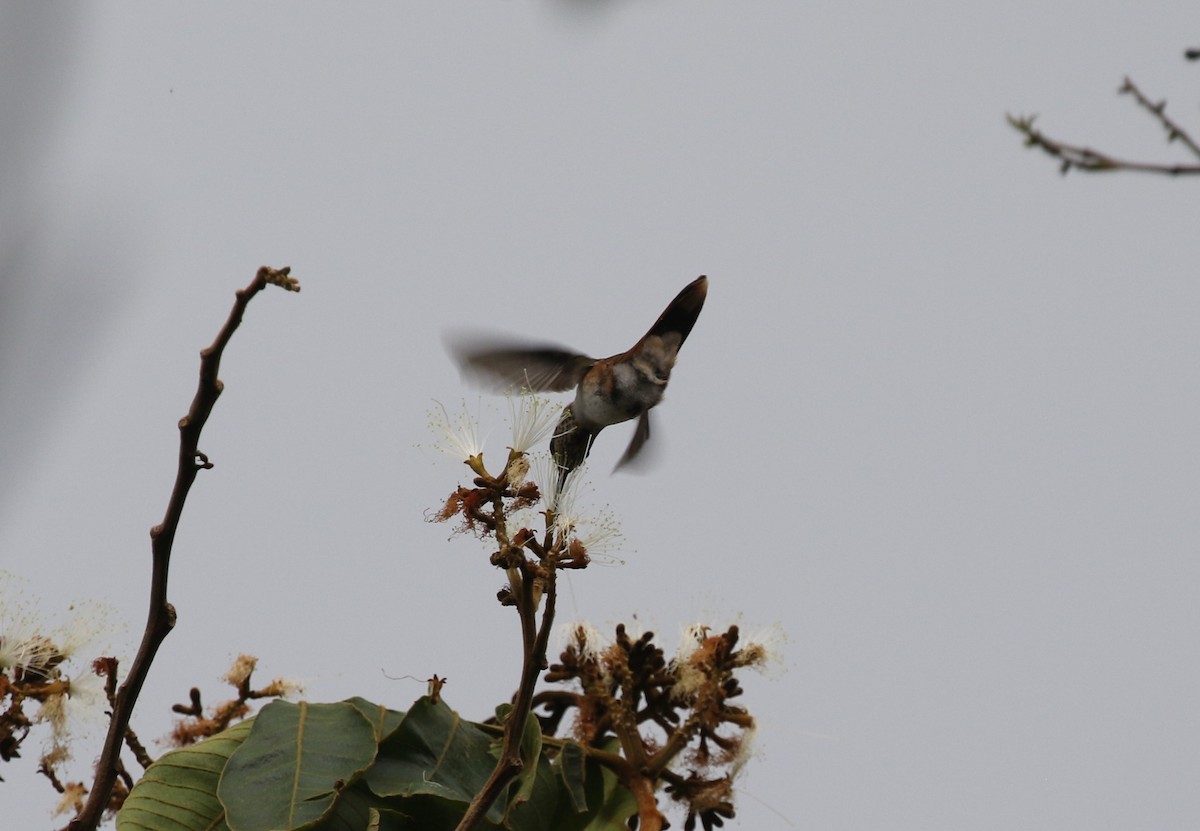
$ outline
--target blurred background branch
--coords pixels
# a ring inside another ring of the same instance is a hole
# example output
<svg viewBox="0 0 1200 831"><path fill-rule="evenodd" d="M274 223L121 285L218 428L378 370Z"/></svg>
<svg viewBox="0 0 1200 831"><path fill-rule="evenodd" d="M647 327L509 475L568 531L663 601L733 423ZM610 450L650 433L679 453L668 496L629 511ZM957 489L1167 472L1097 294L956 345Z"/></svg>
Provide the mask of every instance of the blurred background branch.
<svg viewBox="0 0 1200 831"><path fill-rule="evenodd" d="M1039 148L1060 162L1060 172L1064 174L1074 169L1090 172L1128 171L1153 173L1172 176L1200 174L1200 163L1173 163L1138 161L1119 158L1100 150L1051 138L1035 127L1036 116L1019 116L1007 115L1008 123L1025 137L1026 146ZM1200 160L1200 146L1183 127L1166 114L1166 100L1152 102L1130 78L1126 77L1118 90L1118 94L1131 95L1140 108L1156 119L1166 133L1168 143L1181 143L1193 157ZM1200 56L1200 49L1190 49L1185 52L1187 60L1197 60Z"/></svg>

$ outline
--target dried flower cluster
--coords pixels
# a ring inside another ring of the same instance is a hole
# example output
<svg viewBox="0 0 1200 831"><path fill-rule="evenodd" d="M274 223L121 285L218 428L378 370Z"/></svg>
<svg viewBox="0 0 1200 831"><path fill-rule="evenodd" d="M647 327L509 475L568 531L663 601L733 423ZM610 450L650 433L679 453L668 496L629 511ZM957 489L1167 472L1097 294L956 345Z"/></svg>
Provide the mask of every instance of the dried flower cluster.
<svg viewBox="0 0 1200 831"><path fill-rule="evenodd" d="M177 704L172 707L172 711L184 716L176 724L167 742L174 747L186 746L223 731L236 722L250 715L249 700L268 698L284 698L302 692L302 685L289 679L277 678L264 687L256 690L251 687L251 677L259 660L253 656L241 654L222 679L236 690L235 698L222 702L205 715L200 690L194 686L189 692L189 705Z"/></svg>
<svg viewBox="0 0 1200 831"><path fill-rule="evenodd" d="M746 668L763 668L774 651L766 640L739 646L740 631L736 625L717 635L701 624L687 628L678 652L669 660L648 631L634 639L622 624L617 626L615 639L607 642L593 626L575 623L558 663L551 666L544 680L576 687L577 691L551 690L539 694L534 701L547 712L541 717L544 729L553 734L567 711L574 711L573 738L602 763L607 765L642 802L662 781L673 799L686 805L685 829L692 831L698 820L705 830L722 826L724 819L733 817L733 783L750 753L755 723L747 710L730 702L743 692L734 672ZM622 751L619 756L603 749L615 737Z"/></svg>
<svg viewBox="0 0 1200 831"><path fill-rule="evenodd" d="M45 724L51 731L39 761L39 770L62 796L59 812L75 810L87 791L81 783L61 783L61 766L71 758L70 744L73 730L101 712L116 682L116 659L80 660L80 653L96 635L108 630L104 611L97 608L75 608L70 622L54 630L43 622L37 613L16 597L17 577L1 571L5 590L0 598L0 759L6 762L21 756L22 746L36 724Z"/></svg>

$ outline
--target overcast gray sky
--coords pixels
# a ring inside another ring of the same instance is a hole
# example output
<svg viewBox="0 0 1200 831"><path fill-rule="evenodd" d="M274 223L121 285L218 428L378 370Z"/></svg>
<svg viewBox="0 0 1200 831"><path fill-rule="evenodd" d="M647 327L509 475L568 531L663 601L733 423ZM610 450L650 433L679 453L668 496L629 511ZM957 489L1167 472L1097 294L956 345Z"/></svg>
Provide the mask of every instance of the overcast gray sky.
<svg viewBox="0 0 1200 831"><path fill-rule="evenodd" d="M469 717L483 718L516 684L517 621L493 599L501 580L478 543L423 520L467 470L426 449L431 401L478 403L442 349L443 331L477 325L554 340L600 356L626 349L688 280L709 274L710 295L657 414L658 463L647 475L607 474L627 442L628 427L603 434L593 455L591 500L621 517L626 565L572 574L561 612L605 626L634 617L673 644L678 626L701 619L781 626L789 637L779 678L748 677L744 703L759 718L761 753L744 775L736 829L1194 829L1200 821L1200 560L1200 365L1197 184L1143 176L1061 176L1004 124L1004 113L1039 113L1045 130L1132 157L1184 159L1117 88L1126 73L1199 134L1200 67L1181 58L1199 40L1193 6L1180 2L962 4L486 0L413 4L27 4L0 16L0 423L0 565L25 576L49 614L85 597L110 604L127 629L111 639L131 658L145 615L150 526L160 520L174 474L178 421L194 392L198 356L259 264L292 265L304 292L259 296L225 356L222 395L201 444L217 466L198 478L176 544L170 595L180 617L153 670L134 723L148 741L170 729L169 707L198 682L212 703L222 692L217 679L240 650L260 656L260 675L302 677L313 701L360 695L405 709L424 685L383 675L448 676L447 700ZM0 795L13 827L47 828L53 796L28 760L4 766ZM502 400L493 408L492 456L503 451Z"/></svg>

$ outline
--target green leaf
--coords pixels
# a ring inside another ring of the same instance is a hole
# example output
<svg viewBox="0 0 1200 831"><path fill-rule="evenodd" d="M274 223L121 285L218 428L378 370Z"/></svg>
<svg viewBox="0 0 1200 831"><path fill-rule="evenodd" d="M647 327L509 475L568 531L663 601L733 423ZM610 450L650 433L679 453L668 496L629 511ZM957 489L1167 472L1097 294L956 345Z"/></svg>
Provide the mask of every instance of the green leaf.
<svg viewBox="0 0 1200 831"><path fill-rule="evenodd" d="M587 801L585 792L586 772L586 765L587 759L581 746L574 742L568 740L564 745L557 758L556 765L563 782L564 787L568 794L573 808L577 812L584 812L587 808Z"/></svg>
<svg viewBox="0 0 1200 831"><path fill-rule="evenodd" d="M557 816L545 826L560 831L627 831L629 818L636 813L637 807L632 793L620 783L615 773L606 767L586 757L586 750L569 742L562 750L556 763L558 774L571 797L560 801ZM610 752L619 752L619 746L614 739L601 745ZM581 787L584 798L582 803L576 802Z"/></svg>
<svg viewBox="0 0 1200 831"><path fill-rule="evenodd" d="M511 829L524 828L545 828L544 822L553 814L557 801L557 794L552 771L548 762L542 759L542 736L540 723L534 714L530 713L525 724L519 748L523 768L507 790L508 806L505 815L505 825ZM503 723L511 717L512 709L509 704L497 709L498 721ZM533 797L536 789L539 797L534 805L526 805ZM521 807L525 808L514 815L515 811ZM539 823L538 816L545 816ZM549 791L545 786L549 781Z"/></svg>
<svg viewBox="0 0 1200 831"><path fill-rule="evenodd" d="M375 730L376 740L381 741L389 735L401 722L404 716L403 712L389 709L381 705L375 704L361 697L356 696L345 700L345 703L350 704L360 711L367 720L372 723Z"/></svg>
<svg viewBox="0 0 1200 831"><path fill-rule="evenodd" d="M409 831L420 827L413 826L406 816L389 809L386 801L371 793L361 780L340 792L332 809L317 824L306 826L307 831L363 831L371 826L373 815L378 815L380 831Z"/></svg>
<svg viewBox="0 0 1200 831"><path fill-rule="evenodd" d="M520 789L519 795L510 801L504 820L505 827L513 831L539 831L543 829L560 829L555 822L560 802L569 802L565 799L560 800L561 781L549 761L542 757L529 763L522 776L526 783Z"/></svg>
<svg viewBox="0 0 1200 831"><path fill-rule="evenodd" d="M383 797L409 797L425 795L460 804L456 811L460 813L487 781L496 763L496 757L489 752L490 736L474 724L465 721L442 701L423 696L409 709L400 725L381 744L375 762L363 779L374 793ZM503 814L494 805L486 817L494 823L499 823Z"/></svg>
<svg viewBox="0 0 1200 831"><path fill-rule="evenodd" d="M373 762L377 748L374 727L352 703L316 704L273 701L259 712L249 736L229 758L216 791L226 809L229 828L234 831L289 831L315 824L328 814L341 792Z"/></svg>
<svg viewBox="0 0 1200 831"><path fill-rule="evenodd" d="M117 818L117 831L229 831L224 819L224 810L216 796L218 781L228 759L250 732L253 719L243 721L221 733L190 746L166 753L146 770L127 798Z"/></svg>

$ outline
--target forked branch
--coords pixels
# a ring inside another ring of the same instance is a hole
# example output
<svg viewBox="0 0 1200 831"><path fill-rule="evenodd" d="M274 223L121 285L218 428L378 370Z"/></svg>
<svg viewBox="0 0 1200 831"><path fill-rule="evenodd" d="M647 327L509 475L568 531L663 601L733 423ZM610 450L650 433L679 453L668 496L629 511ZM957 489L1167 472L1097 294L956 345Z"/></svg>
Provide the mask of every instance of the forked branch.
<svg viewBox="0 0 1200 831"><path fill-rule="evenodd" d="M1043 133L1034 126L1036 116L1019 116L1007 115L1008 123L1025 137L1026 146L1039 148L1060 161L1060 172L1064 174L1073 169L1090 172L1132 171L1174 176L1200 174L1200 164L1141 162L1118 158L1106 152L1053 139ZM1165 101L1151 102L1127 76L1117 92L1132 96L1136 103L1157 121L1166 133L1168 143L1180 142L1195 158L1200 159L1200 146L1187 131L1167 115Z"/></svg>

